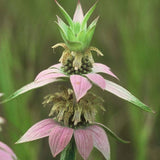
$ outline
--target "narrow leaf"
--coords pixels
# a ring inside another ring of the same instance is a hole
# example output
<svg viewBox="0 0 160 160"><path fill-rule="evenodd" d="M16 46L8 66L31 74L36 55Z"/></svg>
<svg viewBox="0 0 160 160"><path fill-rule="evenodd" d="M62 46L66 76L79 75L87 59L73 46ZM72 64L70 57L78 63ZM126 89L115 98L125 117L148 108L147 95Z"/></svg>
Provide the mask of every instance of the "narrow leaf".
<svg viewBox="0 0 160 160"><path fill-rule="evenodd" d="M118 78L112 71L111 73L111 69L107 66L103 64L99 63L94 63L93 66L92 71L96 73L104 73L112 76L116 78L117 80Z"/></svg>
<svg viewBox="0 0 160 160"><path fill-rule="evenodd" d="M61 12L67 21L69 25L73 28L73 22L71 18L61 5L56 1L58 0L55 0L55 1L59 8Z"/></svg>
<svg viewBox="0 0 160 160"><path fill-rule="evenodd" d="M90 74L86 74L87 78L89 79L98 86L102 89L104 90L106 86L106 84L105 80L101 75L94 73L88 73Z"/></svg>
<svg viewBox="0 0 160 160"><path fill-rule="evenodd" d="M49 136L49 144L53 157L54 157L62 151L69 143L71 139L73 134L73 129L71 128L58 126L54 128L51 132Z"/></svg>
<svg viewBox="0 0 160 160"><path fill-rule="evenodd" d="M98 21L99 17L99 16L93 21L92 22L89 26L88 29L89 29L96 25Z"/></svg>
<svg viewBox="0 0 160 160"><path fill-rule="evenodd" d="M63 28L64 32L67 33L68 27L59 16L57 16L57 20L60 27Z"/></svg>
<svg viewBox="0 0 160 160"><path fill-rule="evenodd" d="M100 127L96 125L91 125L93 126L88 126L90 127L86 128L90 130L92 134L93 142L94 147L95 147L103 154L106 159L106 160L110 160L110 147L109 143L108 138L104 130Z"/></svg>
<svg viewBox="0 0 160 160"><path fill-rule="evenodd" d="M83 16L83 11L80 3L78 0L77 8L76 9L73 17L73 21L76 22L82 23L84 15Z"/></svg>
<svg viewBox="0 0 160 160"><path fill-rule="evenodd" d="M92 124L98 125L104 128L108 134L117 140L123 143L130 143L130 142L122 139L118 136L106 126L100 123L95 122Z"/></svg>
<svg viewBox="0 0 160 160"><path fill-rule="evenodd" d="M7 98L3 101L1 102L0 101L0 105L2 103L5 103L19 96L20 95L25 93L31 90L41 87L53 82L60 81L57 79L48 79L48 80L37 82L32 82L26 85L18 90L12 94Z"/></svg>
<svg viewBox="0 0 160 160"><path fill-rule="evenodd" d="M82 29L81 27L82 31L84 29L86 25L88 20L95 9L97 4L97 1L90 9L86 14L84 17L82 24Z"/></svg>
<svg viewBox="0 0 160 160"><path fill-rule="evenodd" d="M87 160L89 156L91 151L92 151L93 147L93 142L92 135L90 131L86 129L77 129L76 131L75 129L74 136L77 148L80 154L83 158L85 160Z"/></svg>
<svg viewBox="0 0 160 160"><path fill-rule="evenodd" d="M54 120L50 118L51 119L46 119L39 122L35 124L15 143L22 143L31 141L35 140L49 136L52 129L58 125Z"/></svg>
<svg viewBox="0 0 160 160"><path fill-rule="evenodd" d="M106 80L106 86L105 90L106 90L111 93L119 97L132 103L133 104L134 104L141 109L146 111L149 112L153 112L148 106L143 103L129 92L129 91L115 83L112 82L108 80Z"/></svg>

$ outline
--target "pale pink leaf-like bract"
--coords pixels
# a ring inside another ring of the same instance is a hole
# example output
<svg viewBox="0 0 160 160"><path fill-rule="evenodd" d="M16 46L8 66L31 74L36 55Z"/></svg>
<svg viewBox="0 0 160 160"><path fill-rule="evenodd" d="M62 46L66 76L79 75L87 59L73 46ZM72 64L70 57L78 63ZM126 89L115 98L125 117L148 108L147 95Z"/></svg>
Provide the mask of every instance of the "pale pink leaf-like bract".
<svg viewBox="0 0 160 160"><path fill-rule="evenodd" d="M105 79L100 75L95 73L90 73L86 75L91 81L97 85L102 89L105 89L106 85Z"/></svg>
<svg viewBox="0 0 160 160"><path fill-rule="evenodd" d="M73 134L73 129L66 127L58 126L54 128L51 132L49 136L49 144L53 157L54 157L58 154L67 146L71 139Z"/></svg>
<svg viewBox="0 0 160 160"><path fill-rule="evenodd" d="M87 160L89 156L91 151L92 151L93 147L93 140L92 135L90 131L86 129L78 129L74 131L74 136L77 148L80 154L83 158L85 160Z"/></svg>
<svg viewBox="0 0 160 160"><path fill-rule="evenodd" d="M107 160L111 159L110 158L110 147L109 143L108 138L105 132L101 127L95 125L88 127L89 128L86 128L90 130L92 134L94 148L95 146L104 156Z"/></svg>
<svg viewBox="0 0 160 160"><path fill-rule="evenodd" d="M88 79L79 75L71 75L70 78L71 83L74 90L77 101L79 101L87 92L92 86Z"/></svg>
<svg viewBox="0 0 160 160"><path fill-rule="evenodd" d="M43 120L37 123L30 128L16 143L21 143L35 140L49 136L50 133L53 128L57 126L57 123L52 119L46 119L44 120Z"/></svg>

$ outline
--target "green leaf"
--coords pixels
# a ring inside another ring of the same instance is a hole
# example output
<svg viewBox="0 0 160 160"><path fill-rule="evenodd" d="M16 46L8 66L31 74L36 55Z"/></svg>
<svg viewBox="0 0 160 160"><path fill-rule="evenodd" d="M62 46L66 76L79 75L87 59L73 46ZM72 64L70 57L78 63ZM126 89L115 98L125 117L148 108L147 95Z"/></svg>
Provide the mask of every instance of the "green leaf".
<svg viewBox="0 0 160 160"><path fill-rule="evenodd" d="M46 80L38 82L32 82L24 86L12 94L7 98L1 102L0 103L0 104L5 103L19 96L20 95L25 93L29 91L34 89L39 88L48 84L55 82L60 81L60 79L49 79L47 80Z"/></svg>
<svg viewBox="0 0 160 160"><path fill-rule="evenodd" d="M93 22L89 25L88 30L97 24L99 17L99 16L93 21L91 21Z"/></svg>
<svg viewBox="0 0 160 160"><path fill-rule="evenodd" d="M73 41L74 42L70 41L67 41L67 45L70 50L73 51L81 51L82 47L82 43L81 42L77 42Z"/></svg>
<svg viewBox="0 0 160 160"><path fill-rule="evenodd" d="M72 29L70 28L68 28L67 32L67 36L69 41L75 41L75 36Z"/></svg>
<svg viewBox="0 0 160 160"><path fill-rule="evenodd" d="M118 136L112 131L110 130L112 129L110 129L106 126L100 123L95 122L92 124L98 125L104 128L108 134L117 140L123 143L130 143L130 141L123 140L123 139Z"/></svg>
<svg viewBox="0 0 160 160"><path fill-rule="evenodd" d="M108 80L106 80L106 86L105 90L106 90L111 93L119 97L132 103L133 104L134 104L141 109L148 112L152 112L154 113L148 106L143 103L129 92L129 91L117 84Z"/></svg>
<svg viewBox="0 0 160 160"><path fill-rule="evenodd" d="M94 26L91 26L93 27L89 29L86 34L86 40L85 41L87 42L85 42L87 46L89 46L93 37L96 26L95 24Z"/></svg>
<svg viewBox="0 0 160 160"><path fill-rule="evenodd" d="M73 27L73 22L70 16L69 15L59 3L55 0L55 1L59 8L61 12L67 21L68 23L71 27L72 29Z"/></svg>
<svg viewBox="0 0 160 160"><path fill-rule="evenodd" d="M67 33L68 27L69 26L65 24L62 19L58 16L57 15L57 20L60 27L64 29L62 30L66 33Z"/></svg>
<svg viewBox="0 0 160 160"><path fill-rule="evenodd" d="M81 30L85 29L87 22L91 15L95 9L96 8L97 2L90 8L90 9L86 14L84 17L81 28Z"/></svg>
<svg viewBox="0 0 160 160"><path fill-rule="evenodd" d="M86 35L86 30L85 32L84 30L80 32L77 36L78 41L83 42L84 42Z"/></svg>
<svg viewBox="0 0 160 160"><path fill-rule="evenodd" d="M59 30L62 37L66 44L67 42L68 39L66 34L68 33L65 33L64 29L56 22L55 22L57 25Z"/></svg>
<svg viewBox="0 0 160 160"><path fill-rule="evenodd" d="M80 23L74 23L74 33L77 34L80 32Z"/></svg>

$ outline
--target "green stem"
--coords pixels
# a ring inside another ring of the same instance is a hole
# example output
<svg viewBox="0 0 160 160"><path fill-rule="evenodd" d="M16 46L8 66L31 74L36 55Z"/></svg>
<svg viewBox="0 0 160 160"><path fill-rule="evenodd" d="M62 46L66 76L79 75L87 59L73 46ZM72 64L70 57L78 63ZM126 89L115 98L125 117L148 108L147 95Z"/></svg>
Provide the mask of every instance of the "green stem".
<svg viewBox="0 0 160 160"><path fill-rule="evenodd" d="M66 148L62 151L61 155L60 160L76 160L76 148L74 139L72 137L72 139Z"/></svg>

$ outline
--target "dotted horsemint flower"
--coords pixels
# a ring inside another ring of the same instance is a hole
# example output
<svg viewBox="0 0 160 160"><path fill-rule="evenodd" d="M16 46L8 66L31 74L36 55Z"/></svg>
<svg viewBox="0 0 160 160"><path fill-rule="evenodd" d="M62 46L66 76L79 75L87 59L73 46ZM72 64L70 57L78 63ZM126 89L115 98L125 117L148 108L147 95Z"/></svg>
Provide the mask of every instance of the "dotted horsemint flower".
<svg viewBox="0 0 160 160"><path fill-rule="evenodd" d="M52 119L46 119L37 123L30 128L17 142L17 143L21 143L31 141L42 138L47 137L49 137L49 144L53 157L57 156L60 152L62 152L65 148L70 142L72 138L73 137L75 141L78 151L83 158L85 160L87 160L94 146L96 148L104 155L105 159L109 160L110 158L110 148L107 136L105 132L102 128L97 125L90 125L86 127L79 128L75 128L75 129L63 126L56 122Z"/></svg>
<svg viewBox="0 0 160 160"><path fill-rule="evenodd" d="M99 86L103 91L107 91L121 98L134 104L141 109L146 110L144 111L152 112L151 108L147 106L134 96L127 90L119 85L111 81L105 79L98 73L104 73L116 78L118 78L111 71L109 67L103 64L99 63L94 63L90 73L85 74L81 73L70 75L68 72L66 73L61 63L54 65L45 70L44 70L37 75L34 81L18 90L2 102L3 103L8 101L26 92L46 85L54 82L61 81L67 78L69 79L72 85L76 98L78 102L82 97L86 95L87 91L91 88L93 84ZM86 70L85 67L88 67L83 65L82 70Z"/></svg>
<svg viewBox="0 0 160 160"><path fill-rule="evenodd" d="M5 144L4 143L0 141L0 160L17 160L17 158L13 151Z"/></svg>

